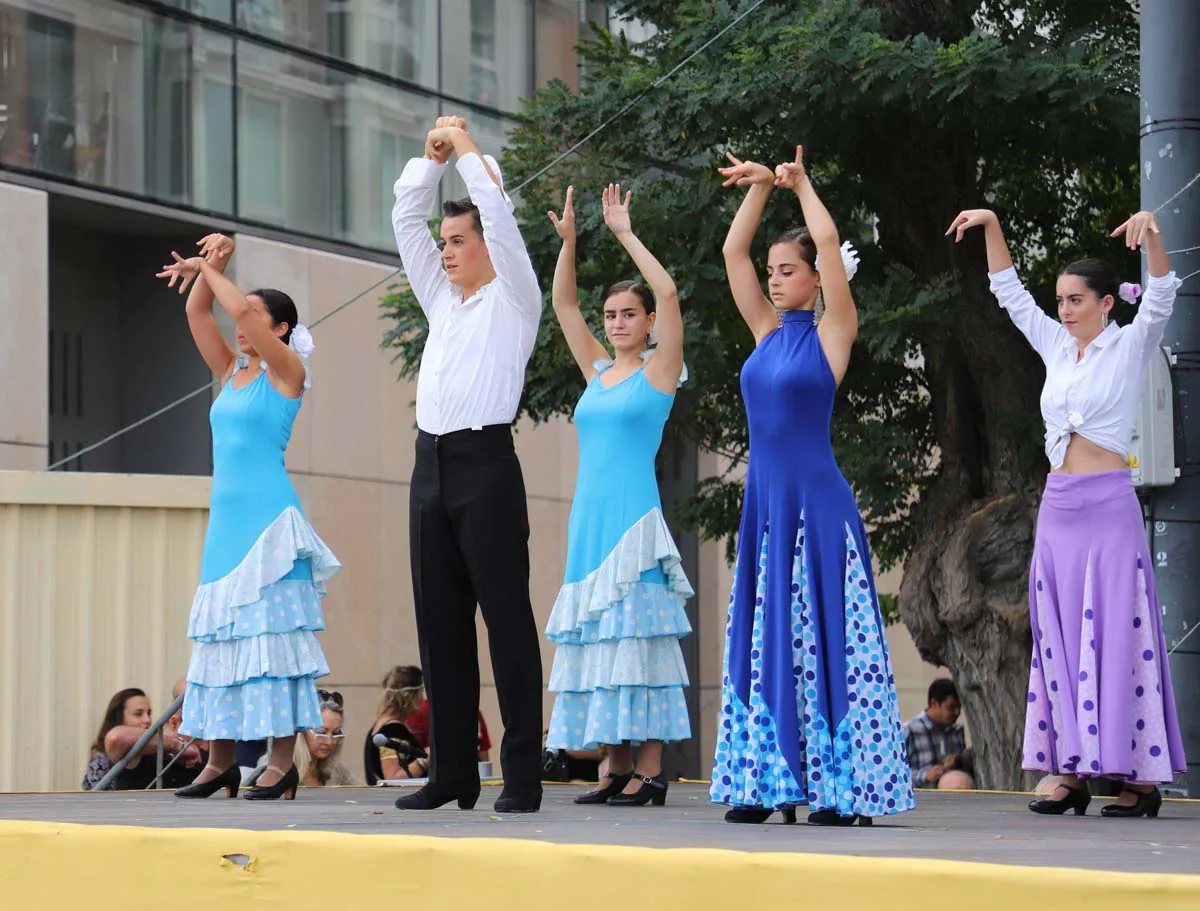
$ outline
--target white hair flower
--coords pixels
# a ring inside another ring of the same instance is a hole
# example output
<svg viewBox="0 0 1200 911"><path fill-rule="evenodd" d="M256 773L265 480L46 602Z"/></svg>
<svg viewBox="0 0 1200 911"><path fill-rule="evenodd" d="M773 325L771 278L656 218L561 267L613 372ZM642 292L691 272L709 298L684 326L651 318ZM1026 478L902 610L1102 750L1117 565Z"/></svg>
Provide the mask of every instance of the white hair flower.
<svg viewBox="0 0 1200 911"><path fill-rule="evenodd" d="M309 357L313 351L315 347L310 331L303 324L297 324L292 331L289 345L300 357L305 358Z"/></svg>
<svg viewBox="0 0 1200 911"><path fill-rule="evenodd" d="M849 241L841 243L840 252L846 275L847 281L852 280L857 271L859 259L858 255L856 251ZM821 269L819 253L815 263L815 267L818 273Z"/></svg>

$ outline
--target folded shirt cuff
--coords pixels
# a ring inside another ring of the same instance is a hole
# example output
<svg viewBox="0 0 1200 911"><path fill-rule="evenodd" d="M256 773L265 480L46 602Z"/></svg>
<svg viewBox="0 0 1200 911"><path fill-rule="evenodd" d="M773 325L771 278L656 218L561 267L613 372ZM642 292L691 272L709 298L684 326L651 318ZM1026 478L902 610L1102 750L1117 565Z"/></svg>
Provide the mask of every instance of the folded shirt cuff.
<svg viewBox="0 0 1200 911"><path fill-rule="evenodd" d="M394 192L398 193L403 187L436 187L440 181L446 165L424 158L413 158L408 161L401 175L394 184Z"/></svg>

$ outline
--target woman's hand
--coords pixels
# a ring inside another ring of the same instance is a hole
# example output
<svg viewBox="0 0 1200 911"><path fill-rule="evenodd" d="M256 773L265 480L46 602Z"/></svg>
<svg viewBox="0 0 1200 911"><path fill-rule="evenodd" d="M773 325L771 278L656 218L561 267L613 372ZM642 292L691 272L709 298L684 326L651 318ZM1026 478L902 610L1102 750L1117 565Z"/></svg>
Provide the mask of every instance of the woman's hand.
<svg viewBox="0 0 1200 911"><path fill-rule="evenodd" d="M732 164L726 167L718 168L718 173L726 178L722 186L727 187L734 185L742 186L747 185L762 185L771 186L775 181L775 176L771 170L764 165L751 161L741 161L731 153L727 152L726 156Z"/></svg>
<svg viewBox="0 0 1200 911"><path fill-rule="evenodd" d="M993 223L998 224L998 219L993 211L985 209L976 209L972 210L963 210L955 218L945 234L947 236L956 231L955 241L960 242L965 232L973 227L986 226Z"/></svg>
<svg viewBox="0 0 1200 911"><path fill-rule="evenodd" d="M568 186L566 193L563 212L561 219L553 210L547 213L558 235L564 243L574 244L576 237L576 231L575 214L573 208L573 186Z"/></svg>
<svg viewBox="0 0 1200 911"><path fill-rule="evenodd" d="M172 264L164 266L162 271L156 274L157 278L169 278L168 287L175 287L176 281L182 280L178 290L181 295L201 272L201 268L207 261L201 256L185 259L173 250L172 255L176 261Z"/></svg>
<svg viewBox="0 0 1200 911"><path fill-rule="evenodd" d="M631 196L631 191L627 191L623 203L621 199L621 189L619 184L609 184L602 194L603 215L605 223L614 234L619 237L624 234L632 234L632 229L629 211Z"/></svg>
<svg viewBox="0 0 1200 911"><path fill-rule="evenodd" d="M778 164L775 170L774 181L775 185L781 187L797 191L807 179L805 168L803 162L803 153L802 146L796 145L795 161Z"/></svg>
<svg viewBox="0 0 1200 911"><path fill-rule="evenodd" d="M1109 237L1116 237L1124 232L1126 246L1132 250L1140 248L1151 234L1156 235L1161 233L1154 214L1147 211L1140 211L1131 217L1111 233Z"/></svg>
<svg viewBox="0 0 1200 911"><path fill-rule="evenodd" d="M212 264L219 265L226 262L232 257L235 247L233 239L220 233L213 233L202 238L197 244L200 248L199 255Z"/></svg>

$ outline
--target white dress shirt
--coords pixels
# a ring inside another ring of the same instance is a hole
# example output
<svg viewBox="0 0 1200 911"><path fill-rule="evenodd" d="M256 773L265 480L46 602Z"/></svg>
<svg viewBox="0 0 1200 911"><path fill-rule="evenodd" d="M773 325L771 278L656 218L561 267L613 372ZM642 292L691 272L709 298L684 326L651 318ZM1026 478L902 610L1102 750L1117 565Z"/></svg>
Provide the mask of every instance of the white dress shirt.
<svg viewBox="0 0 1200 911"><path fill-rule="evenodd" d="M397 246L409 283L428 320L429 330L418 375L416 415L418 429L437 435L498 424L510 424L516 416L523 387L526 366L534 347L542 310L542 293L507 196L491 178L480 156L471 153L458 159L457 169L466 184L471 200L479 208L485 242L497 277L468 299L448 280L428 220L445 165L423 158L410 159L394 187L395 201L392 217Z"/></svg>
<svg viewBox="0 0 1200 911"><path fill-rule="evenodd" d="M1180 283L1174 272L1162 277L1150 277L1137 313L1131 324L1121 327L1112 322L1086 348L1082 360L1078 356L1078 345L1064 326L1041 310L1021 282L1014 267L989 275L992 292L1045 363L1047 376L1039 404L1046 427L1045 450L1053 469L1062 467L1073 432L1104 449L1127 458L1139 402L1142 374L1152 352L1160 344Z"/></svg>

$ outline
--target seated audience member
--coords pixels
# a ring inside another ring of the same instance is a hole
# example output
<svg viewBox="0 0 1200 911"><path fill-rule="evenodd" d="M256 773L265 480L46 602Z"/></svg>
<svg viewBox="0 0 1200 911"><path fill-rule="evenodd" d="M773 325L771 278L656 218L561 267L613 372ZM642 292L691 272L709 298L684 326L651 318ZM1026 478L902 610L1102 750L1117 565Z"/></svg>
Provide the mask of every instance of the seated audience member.
<svg viewBox="0 0 1200 911"><path fill-rule="evenodd" d="M955 685L950 679L942 678L931 683L928 692L927 709L904 726L905 744L915 786L943 789L973 789L973 750L966 747L964 730L958 719L961 712L961 705Z"/></svg>
<svg viewBox="0 0 1200 911"><path fill-rule="evenodd" d="M425 747L408 727L405 720L417 713L423 694L423 679L421 669L411 666L395 666L387 673L382 682L383 691L374 724L368 732L364 746L364 768L367 785L375 785L378 781L426 777L428 770L428 759L425 754ZM388 742L381 746L375 744L374 738L381 733Z"/></svg>
<svg viewBox="0 0 1200 911"><path fill-rule="evenodd" d="M423 748L429 749L430 702L426 698L421 701L420 707L404 720L406 725ZM483 714L479 711L478 716L477 753L477 760L481 762L489 761L491 743L488 729Z"/></svg>
<svg viewBox="0 0 1200 911"><path fill-rule="evenodd" d="M178 732L182 719L182 705L170 718L164 727L167 743L174 737L183 743L195 747L195 750L186 750L183 756L165 769L161 787L172 790L191 784L207 762L208 754L208 743L180 736ZM187 678L180 678L172 691L172 702L186 690Z"/></svg>
<svg viewBox="0 0 1200 911"><path fill-rule="evenodd" d="M343 728L344 716L343 700L340 693L318 690L322 721L321 727L303 732L296 740L294 759L301 785L305 787L316 787L353 785L357 783L348 767L339 760L345 737Z"/></svg>
<svg viewBox="0 0 1200 911"><path fill-rule="evenodd" d="M138 740L152 725L153 719L150 702L142 689L128 688L115 693L106 708L98 734L92 745L88 766L81 784L83 790L93 790L113 766L125 756ZM167 761L181 751L182 745L178 734L165 728L160 734L150 739L139 754L131 759L105 789L130 790L144 789L151 785L157 773L155 758L159 736L162 736ZM179 763L203 764L198 747L191 745L184 750Z"/></svg>

